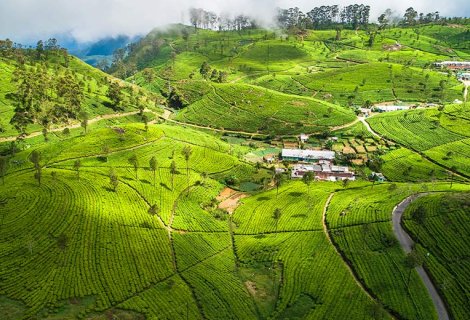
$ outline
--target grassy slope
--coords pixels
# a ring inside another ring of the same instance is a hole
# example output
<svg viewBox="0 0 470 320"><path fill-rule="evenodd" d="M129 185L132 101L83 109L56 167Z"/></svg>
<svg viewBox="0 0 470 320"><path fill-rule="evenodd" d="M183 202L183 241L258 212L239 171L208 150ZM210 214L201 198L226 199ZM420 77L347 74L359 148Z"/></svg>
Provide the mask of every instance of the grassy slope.
<svg viewBox="0 0 470 320"><path fill-rule="evenodd" d="M293 134L303 132L317 132L329 127L343 124L354 121L354 116L351 111L317 100L287 95L253 86L236 84L214 85L214 92L207 95L187 108L178 113L177 120L215 127L248 132L259 132L273 134Z"/></svg>
<svg viewBox="0 0 470 320"><path fill-rule="evenodd" d="M107 88L106 81L111 78L110 76L74 57L70 57L69 67L65 68L55 57L49 57L48 62L50 76L53 78L63 74L67 69L77 75L78 80L83 82L83 88L84 98L82 102L82 110L86 111L92 118L96 116L115 113L109 106L110 102L106 96ZM0 61L0 124L5 130L0 136L12 136L18 133L9 123L14 111L14 104L12 100L8 98L8 95L16 92L16 86L11 80L14 72L17 66L15 61L9 59L1 58ZM135 89L142 98L142 102L146 107L158 110L154 107L155 95L147 90L135 87ZM123 112L134 111L138 110L137 106L126 102L123 106ZM39 131L43 128L38 124L34 124L29 127L29 131ZM128 96L128 92L123 95Z"/></svg>
<svg viewBox="0 0 470 320"><path fill-rule="evenodd" d="M442 111L433 108L425 110L415 110L403 112L394 112L369 118L368 121L371 124L372 128L384 136L400 143L414 150L422 153L443 166L469 176L470 170L468 163L469 142L470 132L469 128L470 124L469 120L466 114L469 106L461 105L450 105Z"/></svg>
<svg viewBox="0 0 470 320"><path fill-rule="evenodd" d="M469 283L467 271L470 265L468 244L469 240L468 228L470 223L468 215L470 208L470 194L465 193L461 194L433 194L419 199L410 206L405 213L404 220L404 225L414 239L418 241L418 249L426 255L424 266L429 270L432 277L450 309L451 315L456 319L466 319L470 313L468 302ZM420 206L424 207L426 211L426 217L424 225L418 225L411 218L411 213Z"/></svg>
<svg viewBox="0 0 470 320"><path fill-rule="evenodd" d="M408 288L404 283L408 273L402 263L404 252L386 240L391 235L390 214L394 205L410 194L428 190L468 190L468 185L451 184L385 184L373 187L363 182L353 183L343 190L336 184L314 183L309 192L302 182L286 182L278 192L270 190L245 199L231 218L214 209L213 199L221 191L224 178L230 176L252 182L264 175L235 157L232 146L212 136L185 128L165 125L152 126L146 133L142 124L126 124L134 119L93 124L93 130L85 136L73 129L70 137L52 133L49 144L39 137L28 140L28 147L13 158L5 186L0 186L0 306L11 319L36 315L41 318L74 318L106 313L109 318L110 308L132 310L151 318L167 319L230 318L248 319L275 317L358 319L387 316L380 305L406 318L435 318L431 302L414 271ZM368 37L364 32L343 31L343 41L334 42L335 31L313 31L301 42L292 37L282 41L273 33L261 30L218 33L190 28L187 42L181 38L181 26L162 32L154 30L127 62L141 69L149 67L156 71L156 78L149 84L141 72L128 80L158 94L169 85L177 89L190 106L177 114L176 119L214 127L254 132L285 134L315 131L353 121L353 112L338 105L399 99L411 101L443 100L450 101L461 96L461 86L446 75L421 68L433 61L465 56L467 49L459 31L443 28L421 28L420 40L412 29L384 31L372 48L365 48ZM460 106L448 106L441 115L434 110L390 114L370 119L374 129L448 167L455 166L461 172L467 172L468 118ZM384 173L396 181L420 181L430 179L430 171L438 179L445 179L445 171L410 150L402 148L385 155ZM329 193L336 191L326 217L333 239L365 286L379 299L379 305L370 300L353 280L341 258L327 240L322 228L322 211ZM11 112L11 107L3 97L14 89L8 78L12 71L11 63L1 60L0 114ZM230 84L218 84L203 80L198 70L203 61L229 73ZM107 113L103 108L105 87L93 87L93 80L85 80L93 88L85 103L92 114ZM43 186L37 188L28 156L36 147L43 152ZM73 69L92 78L103 75L74 59ZM387 54L381 44L393 44L398 37L407 46L403 51ZM121 182L116 193L111 190L107 175L111 167L115 168ZM370 136L360 123L337 134ZM146 56L152 41L164 40L157 56ZM159 169L155 176L147 168L151 156L157 156ZM181 152L188 144L193 150L188 169ZM137 176L127 159L136 154L140 162ZM81 160L80 181L72 168L76 158ZM155 203L160 208L157 216L150 216L147 209ZM178 167L173 181L169 168L173 159ZM443 92L436 90L441 80L449 80ZM65 249L59 246L62 233L68 240ZM406 166L414 166L406 178L401 170ZM278 221L272 217L276 207L282 210ZM125 130L122 134L106 125L117 126ZM110 149L104 162L103 146Z"/></svg>

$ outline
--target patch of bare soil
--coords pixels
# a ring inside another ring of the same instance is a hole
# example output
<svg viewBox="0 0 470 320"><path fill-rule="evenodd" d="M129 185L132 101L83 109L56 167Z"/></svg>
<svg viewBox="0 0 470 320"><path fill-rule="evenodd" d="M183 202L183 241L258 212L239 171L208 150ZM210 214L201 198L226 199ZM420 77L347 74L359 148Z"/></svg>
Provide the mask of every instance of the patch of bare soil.
<svg viewBox="0 0 470 320"><path fill-rule="evenodd" d="M226 211L230 214L232 214L236 209L239 205L239 201L242 199L247 197L247 194L240 192L238 192L234 190L229 188L225 188L219 195L217 198L218 201L220 201L218 208Z"/></svg>

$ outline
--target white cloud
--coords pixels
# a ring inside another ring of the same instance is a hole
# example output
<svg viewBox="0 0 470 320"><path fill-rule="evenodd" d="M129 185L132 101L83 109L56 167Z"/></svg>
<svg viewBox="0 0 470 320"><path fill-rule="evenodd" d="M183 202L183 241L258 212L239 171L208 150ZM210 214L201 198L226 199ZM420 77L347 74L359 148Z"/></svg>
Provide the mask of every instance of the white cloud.
<svg viewBox="0 0 470 320"><path fill-rule="evenodd" d="M315 6L334 3L339 4L363 3L371 6L372 18L376 17L387 8L391 8L402 14L410 5L420 12L428 12L439 11L442 15L453 16L470 16L470 6L467 0L447 0L444 5L440 0L393 0L382 1L378 0L348 1L340 0L336 1L314 0L98 0L0 0L0 38L11 38L17 41L28 41L66 33L70 34L80 41L88 41L110 36L125 34L129 35L144 34L154 27L176 22L181 22L188 16L187 11L189 7L200 7L218 12L233 12L254 15L265 20L269 20L276 7L290 7L297 6L306 12Z"/></svg>

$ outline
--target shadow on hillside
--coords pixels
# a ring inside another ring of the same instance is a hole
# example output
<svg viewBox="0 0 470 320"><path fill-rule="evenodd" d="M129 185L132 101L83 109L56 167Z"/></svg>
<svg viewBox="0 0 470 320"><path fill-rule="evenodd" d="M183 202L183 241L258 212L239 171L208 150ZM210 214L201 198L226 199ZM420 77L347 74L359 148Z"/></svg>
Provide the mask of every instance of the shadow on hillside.
<svg viewBox="0 0 470 320"><path fill-rule="evenodd" d="M168 190L168 191L172 191L171 190L165 183L161 182L160 185L161 186Z"/></svg>
<svg viewBox="0 0 470 320"><path fill-rule="evenodd" d="M303 193L299 192L291 192L290 191L289 196L295 197L299 197L303 196Z"/></svg>
<svg viewBox="0 0 470 320"><path fill-rule="evenodd" d="M103 186L102 188L107 191L110 192L115 192L114 189L111 188L106 186Z"/></svg>

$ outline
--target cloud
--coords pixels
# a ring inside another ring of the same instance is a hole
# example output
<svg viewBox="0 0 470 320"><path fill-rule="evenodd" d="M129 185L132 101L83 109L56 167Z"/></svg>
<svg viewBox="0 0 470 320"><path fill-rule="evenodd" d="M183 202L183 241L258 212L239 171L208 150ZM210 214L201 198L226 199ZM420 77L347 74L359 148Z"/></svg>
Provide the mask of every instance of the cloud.
<svg viewBox="0 0 470 320"><path fill-rule="evenodd" d="M315 6L330 4L348 5L355 2L340 0L336 1L310 0L98 0L0 0L0 38L10 38L20 42L29 42L63 34L68 34L82 42L95 40L109 36L145 34L155 27L165 25L169 23L187 22L189 7L199 7L218 12L246 13L266 21L271 19L277 7L287 8L297 6L306 12ZM374 19L387 8L391 8L401 15L410 5L420 12L440 11L441 15L452 16L470 16L470 7L467 0L447 0L444 6L440 0L390 0L386 1L374 0L355 1L366 4L371 6L371 17Z"/></svg>

